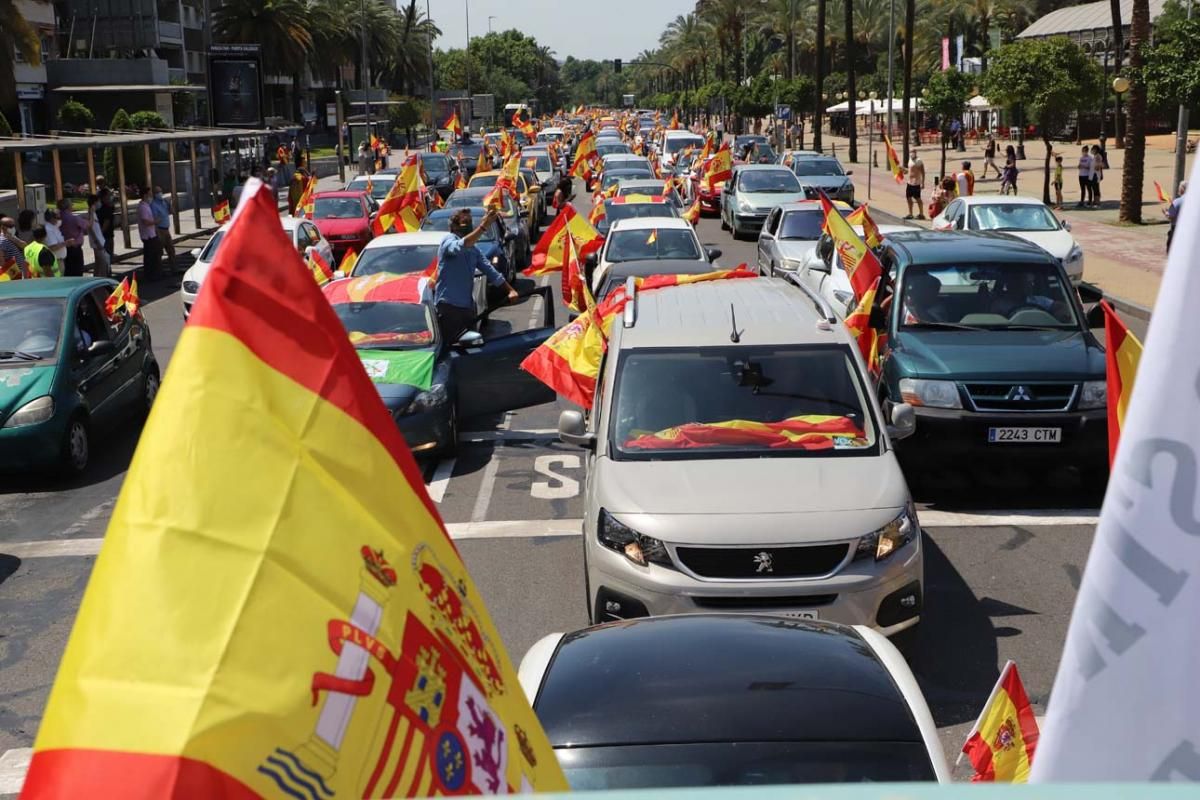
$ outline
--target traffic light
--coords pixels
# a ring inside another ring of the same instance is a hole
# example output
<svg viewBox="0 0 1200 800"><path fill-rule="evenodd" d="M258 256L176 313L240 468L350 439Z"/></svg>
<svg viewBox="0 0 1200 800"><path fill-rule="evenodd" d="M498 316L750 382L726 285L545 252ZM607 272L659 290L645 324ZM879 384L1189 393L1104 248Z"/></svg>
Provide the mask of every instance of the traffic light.
<svg viewBox="0 0 1200 800"><path fill-rule="evenodd" d="M622 70L622 59L614 59L613 63L613 67L614 73L620 73Z"/></svg>

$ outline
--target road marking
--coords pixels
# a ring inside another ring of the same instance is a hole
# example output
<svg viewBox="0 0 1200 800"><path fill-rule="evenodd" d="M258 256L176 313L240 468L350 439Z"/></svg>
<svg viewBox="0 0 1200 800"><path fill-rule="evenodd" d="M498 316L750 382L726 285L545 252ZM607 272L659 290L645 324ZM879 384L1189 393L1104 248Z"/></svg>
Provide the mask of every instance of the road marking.
<svg viewBox="0 0 1200 800"><path fill-rule="evenodd" d="M0 758L0 795L16 794L21 791L33 752L32 748L16 748L6 751Z"/></svg>
<svg viewBox="0 0 1200 800"><path fill-rule="evenodd" d="M485 519L495 485L495 481L499 466L498 451L493 450L483 474L479 491L473 508L471 522L481 522ZM498 427L500 431L507 432L511 427L512 412L506 412L503 419Z"/></svg>
<svg viewBox="0 0 1200 800"><path fill-rule="evenodd" d="M544 500L563 499L578 496L580 489L580 484L578 480L554 471L551 467L558 466L567 469L579 469L582 463L580 457L575 454L538 455L534 463L534 471L551 479L554 483L547 481L533 481L530 491L533 498Z"/></svg>
<svg viewBox="0 0 1200 800"><path fill-rule="evenodd" d="M1040 510L976 512L952 512L927 510L918 512L921 524L926 528L965 527L1044 527L1097 524L1100 513L1086 510ZM450 523L445 526L453 539L542 537L549 536L579 535L582 519L555 519L486 521L473 517L469 523ZM103 537L0 543L0 553L21 558L75 557L94 556L99 552ZM482 493L476 504L476 513L486 513L491 492L485 501ZM493 458L489 463L489 468L500 460ZM493 485L496 477L493 469L490 479Z"/></svg>
<svg viewBox="0 0 1200 800"><path fill-rule="evenodd" d="M473 444L495 442L527 442L556 440L558 436L557 428L542 428L540 429L522 429L461 432L458 440L460 444Z"/></svg>
<svg viewBox="0 0 1200 800"><path fill-rule="evenodd" d="M443 499L457 459L451 458L439 462L430 481L426 487L428 494L434 502L440 504Z"/></svg>

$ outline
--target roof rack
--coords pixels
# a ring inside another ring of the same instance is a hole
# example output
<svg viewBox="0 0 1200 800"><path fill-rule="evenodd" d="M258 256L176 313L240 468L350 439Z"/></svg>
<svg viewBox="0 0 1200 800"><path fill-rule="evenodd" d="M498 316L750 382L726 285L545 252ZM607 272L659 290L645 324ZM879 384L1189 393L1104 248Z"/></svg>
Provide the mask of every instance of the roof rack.
<svg viewBox="0 0 1200 800"><path fill-rule="evenodd" d="M838 321L835 313L825 298L816 293L801 281L796 273L784 271L783 277L806 294L813 303L818 312L822 314L824 321L832 324Z"/></svg>
<svg viewBox="0 0 1200 800"><path fill-rule="evenodd" d="M636 320L636 299L637 283L633 275L626 278L625 288L625 292L627 300L623 309L623 327L628 328L634 327Z"/></svg>

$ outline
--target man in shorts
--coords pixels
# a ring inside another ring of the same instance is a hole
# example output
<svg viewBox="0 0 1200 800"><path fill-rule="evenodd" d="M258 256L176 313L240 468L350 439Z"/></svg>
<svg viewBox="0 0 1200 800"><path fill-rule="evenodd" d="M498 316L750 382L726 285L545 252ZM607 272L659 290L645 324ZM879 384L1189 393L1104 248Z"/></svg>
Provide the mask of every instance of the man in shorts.
<svg viewBox="0 0 1200 800"><path fill-rule="evenodd" d="M913 210L914 202L918 211L915 219L921 220L925 219L922 197L923 188L925 181L925 167L919 156L914 153L910 159L906 175L906 197L908 213L904 219L914 219Z"/></svg>

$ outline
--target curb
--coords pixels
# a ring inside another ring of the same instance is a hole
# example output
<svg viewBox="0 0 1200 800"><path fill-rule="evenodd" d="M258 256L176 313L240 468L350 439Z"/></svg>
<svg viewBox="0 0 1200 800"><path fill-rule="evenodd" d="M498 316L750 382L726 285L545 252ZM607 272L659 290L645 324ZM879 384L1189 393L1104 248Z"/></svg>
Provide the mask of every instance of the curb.
<svg viewBox="0 0 1200 800"><path fill-rule="evenodd" d="M1091 286L1102 293L1105 300L1123 315L1135 318L1148 323L1150 320L1152 312L1151 308L1103 292L1099 288L1085 282L1086 285Z"/></svg>

